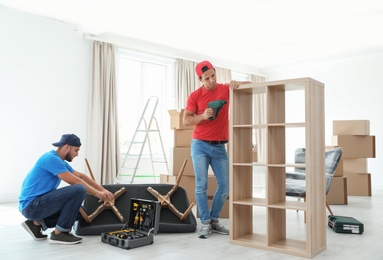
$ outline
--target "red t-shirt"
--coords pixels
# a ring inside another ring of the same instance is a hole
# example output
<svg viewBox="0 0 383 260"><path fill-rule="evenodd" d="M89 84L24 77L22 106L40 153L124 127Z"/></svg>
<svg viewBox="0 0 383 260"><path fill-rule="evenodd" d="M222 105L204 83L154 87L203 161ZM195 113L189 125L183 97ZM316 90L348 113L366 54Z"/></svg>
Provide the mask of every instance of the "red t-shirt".
<svg viewBox="0 0 383 260"><path fill-rule="evenodd" d="M192 138L196 139L205 140L219 141L228 140L228 121L229 99L229 93L230 89L228 84L221 84L217 83L216 87L212 90L208 90L203 86L202 86L189 95L187 102L186 110L194 112L197 115L203 114L208 105L209 102L217 100L224 100L228 102L222 106L217 116L214 120L205 120L195 126L195 129L193 133Z"/></svg>

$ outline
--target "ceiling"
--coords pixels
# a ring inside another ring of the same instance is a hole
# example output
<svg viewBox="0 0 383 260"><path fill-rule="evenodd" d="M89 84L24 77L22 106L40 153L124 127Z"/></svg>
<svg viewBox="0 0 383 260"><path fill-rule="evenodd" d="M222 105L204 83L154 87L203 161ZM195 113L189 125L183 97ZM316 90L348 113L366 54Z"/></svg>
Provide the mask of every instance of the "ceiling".
<svg viewBox="0 0 383 260"><path fill-rule="evenodd" d="M192 53L196 57L226 61L254 68L265 69L300 62L311 61L383 52L383 1L377 0L352 1L348 0L196 0L189 1L177 0L21 0L0 0L0 5L77 25L78 30L94 35L113 35L177 50L184 53Z"/></svg>

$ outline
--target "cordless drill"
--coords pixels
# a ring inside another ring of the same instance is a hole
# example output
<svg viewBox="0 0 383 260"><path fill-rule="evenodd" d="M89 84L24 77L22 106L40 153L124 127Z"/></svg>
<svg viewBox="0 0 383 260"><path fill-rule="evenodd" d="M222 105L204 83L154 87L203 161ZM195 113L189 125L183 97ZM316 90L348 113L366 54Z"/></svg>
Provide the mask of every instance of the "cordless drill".
<svg viewBox="0 0 383 260"><path fill-rule="evenodd" d="M219 111L223 106L223 105L227 103L227 101L225 100L214 100L216 101L212 101L208 103L208 108L213 108L214 110L214 116L209 118L209 120L211 120L215 119L218 115Z"/></svg>

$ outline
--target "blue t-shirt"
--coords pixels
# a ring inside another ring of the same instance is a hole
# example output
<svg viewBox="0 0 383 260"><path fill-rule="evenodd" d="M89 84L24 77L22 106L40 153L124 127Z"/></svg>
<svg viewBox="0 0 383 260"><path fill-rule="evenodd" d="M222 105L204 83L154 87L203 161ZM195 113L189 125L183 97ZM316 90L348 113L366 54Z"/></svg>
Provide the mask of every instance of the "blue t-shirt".
<svg viewBox="0 0 383 260"><path fill-rule="evenodd" d="M65 172L69 172L73 173L73 168L64 160L60 158L56 151L53 150L42 155L31 170L27 175L22 184L21 191L19 198L19 210L21 211L27 207L35 198L54 190L60 185L61 179L57 175Z"/></svg>

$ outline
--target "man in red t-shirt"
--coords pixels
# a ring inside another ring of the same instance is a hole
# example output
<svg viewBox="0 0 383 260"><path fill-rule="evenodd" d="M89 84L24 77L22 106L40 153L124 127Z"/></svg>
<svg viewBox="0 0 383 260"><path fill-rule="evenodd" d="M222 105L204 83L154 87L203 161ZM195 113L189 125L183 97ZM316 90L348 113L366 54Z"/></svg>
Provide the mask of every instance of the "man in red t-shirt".
<svg viewBox="0 0 383 260"><path fill-rule="evenodd" d="M230 89L235 89L241 84L251 82L242 82L232 81L228 84L221 84L216 82L216 74L215 69L209 61L202 61L196 67L196 72L199 79L203 85L191 94L188 98L184 114L183 121L185 126L195 126L192 137L191 152L196 181L195 193L202 226L199 232L199 238L208 238L211 233L214 232L229 235L229 230L219 223L218 219L229 192L229 161L225 145L228 141L228 125L229 95ZM209 211L207 191L208 183L208 170L210 164L217 180L218 186L213 199L211 208Z"/></svg>

